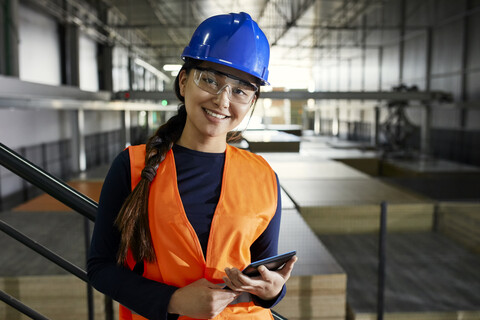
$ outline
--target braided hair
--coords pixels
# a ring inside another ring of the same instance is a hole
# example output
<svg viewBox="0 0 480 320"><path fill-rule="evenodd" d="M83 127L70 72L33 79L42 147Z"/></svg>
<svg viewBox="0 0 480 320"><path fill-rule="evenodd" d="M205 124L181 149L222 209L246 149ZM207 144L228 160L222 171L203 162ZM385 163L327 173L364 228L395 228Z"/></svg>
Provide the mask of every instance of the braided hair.
<svg viewBox="0 0 480 320"><path fill-rule="evenodd" d="M175 80L175 92L177 97L181 102L179 106L178 113L161 126L158 129L154 135L148 139L146 146L145 167L141 173L141 180L129 195L123 204L117 217L115 223L121 234L119 247L117 255L117 264L123 264L126 260L129 248L135 261L141 261L154 262L156 258L149 226L148 211L148 201L150 185L155 177L159 165L165 158L167 153L180 138L186 123L187 115L184 98L180 93L179 75ZM188 75L192 69L199 66L202 61L187 58L181 70L185 70ZM228 141L239 136L228 134ZM260 93L257 92L257 99Z"/></svg>

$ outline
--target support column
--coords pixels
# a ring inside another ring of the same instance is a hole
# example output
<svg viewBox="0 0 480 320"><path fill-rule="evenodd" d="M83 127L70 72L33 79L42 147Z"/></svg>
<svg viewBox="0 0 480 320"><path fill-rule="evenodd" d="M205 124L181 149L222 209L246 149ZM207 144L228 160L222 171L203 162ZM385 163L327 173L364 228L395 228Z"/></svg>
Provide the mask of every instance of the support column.
<svg viewBox="0 0 480 320"><path fill-rule="evenodd" d="M18 45L19 41L18 34L18 0L4 0L1 7L0 20L1 27L0 28L3 32L0 36L1 41L0 42L0 74L17 77L19 76L19 58Z"/></svg>
<svg viewBox="0 0 480 320"><path fill-rule="evenodd" d="M320 135L322 134L321 129L321 109L318 107L317 106L314 110L314 134L316 135Z"/></svg>
<svg viewBox="0 0 480 320"><path fill-rule="evenodd" d="M79 28L75 24L68 23L60 27L61 40L62 68L62 84L79 87L80 83L79 56Z"/></svg>
<svg viewBox="0 0 480 320"><path fill-rule="evenodd" d="M367 55L366 50L366 44L367 32L366 28L367 22L366 14L364 14L362 18L362 30L361 51L361 68L362 72L361 85L361 91L365 91L366 84L365 81L365 77L367 76L366 71L366 59Z"/></svg>
<svg viewBox="0 0 480 320"><path fill-rule="evenodd" d="M122 144L125 148L131 145L131 119L130 110L125 110L121 112L122 114L121 130L122 140Z"/></svg>
<svg viewBox="0 0 480 320"><path fill-rule="evenodd" d="M460 99L463 105L461 110L460 125L463 130L467 126L467 121L468 111L465 104L469 101L468 83L469 79L469 75L468 70L470 59L470 36L471 22L472 16L468 13L472 10L473 6L473 0L467 0L465 8L465 12L463 24L463 33L462 56L462 67L461 90L461 95Z"/></svg>
<svg viewBox="0 0 480 320"><path fill-rule="evenodd" d="M113 77L112 73L113 65L113 45L109 43L102 43L98 45L98 49L99 59L98 57L99 84L100 90L103 90L111 92L113 91ZM100 20L106 25L108 25L108 20L109 8L102 2L97 2L97 10L99 13ZM106 31L102 28L98 28L98 31L107 37L109 36Z"/></svg>
<svg viewBox="0 0 480 320"><path fill-rule="evenodd" d="M405 42L406 14L406 2L405 0L401 0L400 3L400 29L399 54L399 84L402 84L404 81L403 72L404 74L404 64L405 46Z"/></svg>
<svg viewBox="0 0 480 320"><path fill-rule="evenodd" d="M374 109L374 120L372 142L375 147L378 148L380 144L379 142L380 126L380 107L378 106L377 105Z"/></svg>
<svg viewBox="0 0 480 320"><path fill-rule="evenodd" d="M467 14L473 7L472 0L467 0L465 8L465 13L463 20L463 32L462 39L463 37L462 50L462 69L461 92L461 97L462 102L468 101L468 69L470 57L469 58L470 35L471 15Z"/></svg>
<svg viewBox="0 0 480 320"><path fill-rule="evenodd" d="M85 171L87 166L86 164L85 131L85 127L84 110L76 110L72 112L71 124L72 130L72 141L71 145L72 163L72 171L77 173Z"/></svg>
<svg viewBox="0 0 480 320"><path fill-rule="evenodd" d="M155 111L147 111L147 137L150 137L153 133L155 131L154 114Z"/></svg>
<svg viewBox="0 0 480 320"><path fill-rule="evenodd" d="M302 130L309 130L308 110L308 107L304 105L302 109Z"/></svg>
<svg viewBox="0 0 480 320"><path fill-rule="evenodd" d="M128 66L128 73L129 89L130 91L134 90L133 85L134 87L135 79L135 71L134 69L135 65L134 60L130 55L130 51L129 49Z"/></svg>
<svg viewBox="0 0 480 320"><path fill-rule="evenodd" d="M425 104L422 113L421 137L420 146L420 157L421 159L425 159L429 158L430 154L430 143L431 123L432 113L430 104L426 103Z"/></svg>
<svg viewBox="0 0 480 320"><path fill-rule="evenodd" d="M333 121L332 135L336 137L340 137L341 130L340 125L341 124L340 117L340 107L337 106L335 109L335 117Z"/></svg>
<svg viewBox="0 0 480 320"><path fill-rule="evenodd" d="M430 91L431 87L431 74L432 70L433 52L433 29L432 27L428 27L426 31L427 32L426 49L426 56L425 83L425 91Z"/></svg>
<svg viewBox="0 0 480 320"><path fill-rule="evenodd" d="M99 58L98 62L99 64L98 69L99 67L99 86L101 90L112 92L113 90L113 78L112 74L113 64L113 46L102 44L98 45Z"/></svg>

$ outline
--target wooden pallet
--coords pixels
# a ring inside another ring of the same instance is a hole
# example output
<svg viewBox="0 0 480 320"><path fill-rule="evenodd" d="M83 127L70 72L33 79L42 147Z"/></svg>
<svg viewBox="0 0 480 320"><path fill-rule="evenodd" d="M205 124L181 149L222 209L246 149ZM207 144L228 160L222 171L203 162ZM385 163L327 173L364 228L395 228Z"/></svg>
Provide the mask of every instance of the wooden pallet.
<svg viewBox="0 0 480 320"><path fill-rule="evenodd" d="M269 163L279 176L281 181L293 179L296 180L327 179L357 179L368 178L368 175L357 170L343 163L331 160L324 160L308 161L297 159L299 160L281 161L274 161Z"/></svg>
<svg viewBox="0 0 480 320"><path fill-rule="evenodd" d="M401 313L384 313L384 320L455 320L459 319L464 320L476 320L480 319L480 311L459 311L455 312L419 312L411 313L407 312ZM378 319L376 314L366 313L361 314L353 315L347 320L376 320Z"/></svg>
<svg viewBox="0 0 480 320"><path fill-rule="evenodd" d="M287 294L284 298L274 309L277 312L290 320L308 319L313 320L338 320L344 320L346 312L346 288L347 276L344 274L315 275L311 276L294 276L289 279L287 283Z"/></svg>
<svg viewBox="0 0 480 320"><path fill-rule="evenodd" d="M316 234L342 234L367 233L378 232L380 225L380 205L360 205L340 206L312 206L302 207L300 210L303 217ZM417 203L415 204L391 204L387 206L387 229L391 232L420 231L427 231L432 230L433 225L434 205L427 203Z"/></svg>
<svg viewBox="0 0 480 320"><path fill-rule="evenodd" d="M283 188L296 204L300 207L344 206L348 205L352 206L363 205L377 205L384 201L397 204L410 204L432 202L427 198L419 195L385 183L375 178L347 178L343 179L312 179L308 180L304 179L288 179L280 180Z"/></svg>
<svg viewBox="0 0 480 320"><path fill-rule="evenodd" d="M18 277L0 278L0 289L14 297L51 320L84 320L88 318L87 297L87 293L86 284L74 276L66 275L55 275L53 276L24 276ZM25 320L30 318L22 314L15 309L3 303L0 303L0 319L11 320ZM100 293L94 290L94 315L96 319L100 319L104 318L104 296ZM117 312L119 306L114 306L114 312Z"/></svg>
<svg viewBox="0 0 480 320"><path fill-rule="evenodd" d="M458 242L477 253L480 253L480 203L440 203L438 206L438 230L452 239Z"/></svg>
<svg viewBox="0 0 480 320"><path fill-rule="evenodd" d="M297 211L291 210L283 210L280 231L279 251L284 252L296 249L298 259L291 277L287 283L287 296L273 309L278 313L289 319L345 319L346 311L346 287L347 277L344 271L327 249L316 236Z"/></svg>
<svg viewBox="0 0 480 320"><path fill-rule="evenodd" d="M346 233L365 233L379 231L380 203L385 200L388 205L388 225L389 231L422 231L431 230L433 226L434 203L429 199L387 184L373 178L359 178L294 180L290 179L282 180L282 186L297 206L305 220L315 233L319 234Z"/></svg>

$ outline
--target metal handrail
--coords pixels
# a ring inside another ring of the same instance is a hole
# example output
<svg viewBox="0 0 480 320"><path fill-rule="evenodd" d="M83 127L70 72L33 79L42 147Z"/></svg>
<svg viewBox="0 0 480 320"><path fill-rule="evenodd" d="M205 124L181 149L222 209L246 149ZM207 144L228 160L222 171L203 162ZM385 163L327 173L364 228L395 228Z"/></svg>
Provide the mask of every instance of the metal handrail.
<svg viewBox="0 0 480 320"><path fill-rule="evenodd" d="M0 290L0 300L4 301L6 303L19 311L33 319L38 320L50 320L44 316L36 311L32 309L13 297Z"/></svg>
<svg viewBox="0 0 480 320"><path fill-rule="evenodd" d="M275 310L271 310L273 318L275 319L273 320L288 320L288 319L274 311Z"/></svg>
<svg viewBox="0 0 480 320"><path fill-rule="evenodd" d="M24 179L55 198L74 210L86 217L91 221L95 221L96 212L98 207L96 202L69 186L65 183L54 177L44 170L21 156L0 142L0 164L20 177Z"/></svg>
<svg viewBox="0 0 480 320"><path fill-rule="evenodd" d="M75 276L88 283L87 273L83 270L77 266L64 259L47 248L36 242L6 223L0 219L0 230L25 245L39 254L53 262Z"/></svg>
<svg viewBox="0 0 480 320"><path fill-rule="evenodd" d="M14 173L50 195L84 216L88 220L95 221L98 205L96 202L77 191L31 162L25 159L0 142L0 164ZM0 230L12 237L71 273L87 283L88 287L88 306L90 319L93 319L93 292L90 288L86 272L80 268L59 256L45 247L39 244L9 225L0 220ZM34 319L43 320L47 318L4 292L0 290L0 299L24 314L29 316Z"/></svg>

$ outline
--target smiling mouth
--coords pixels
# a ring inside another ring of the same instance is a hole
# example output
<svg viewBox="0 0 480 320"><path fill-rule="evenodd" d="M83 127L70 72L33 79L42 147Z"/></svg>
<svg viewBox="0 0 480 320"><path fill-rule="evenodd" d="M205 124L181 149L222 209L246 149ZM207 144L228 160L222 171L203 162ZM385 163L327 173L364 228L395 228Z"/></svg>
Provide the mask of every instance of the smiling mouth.
<svg viewBox="0 0 480 320"><path fill-rule="evenodd" d="M204 108L203 110L209 115L218 119L225 119L230 117L223 115L215 113L209 110Z"/></svg>

